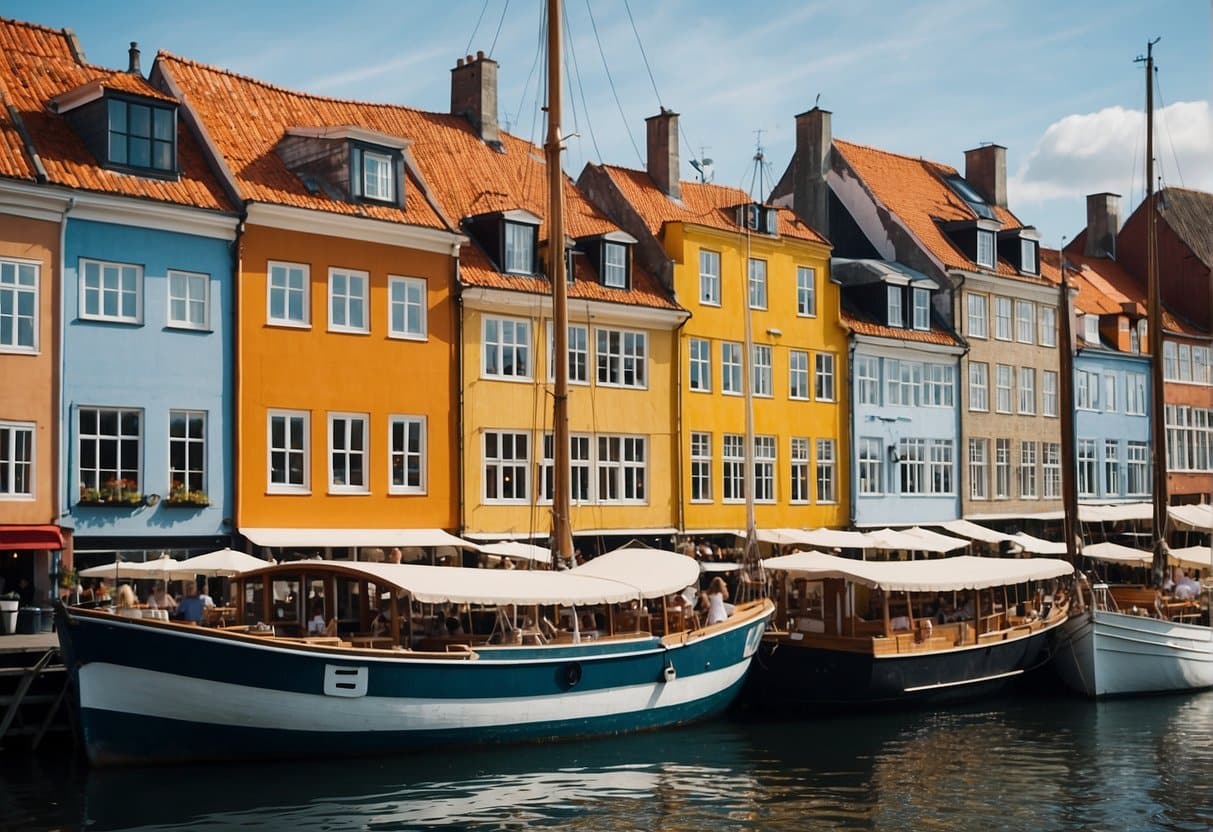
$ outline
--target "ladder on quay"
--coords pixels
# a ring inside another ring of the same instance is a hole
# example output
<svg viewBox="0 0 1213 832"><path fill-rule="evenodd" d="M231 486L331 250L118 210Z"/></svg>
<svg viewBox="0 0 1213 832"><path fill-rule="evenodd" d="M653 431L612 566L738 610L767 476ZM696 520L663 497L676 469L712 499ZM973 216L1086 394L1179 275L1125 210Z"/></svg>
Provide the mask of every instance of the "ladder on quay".
<svg viewBox="0 0 1213 832"><path fill-rule="evenodd" d="M48 732L68 730L69 724L66 718L57 724L54 720L61 710L69 689L69 682L65 667L61 661L58 646L45 651L34 665L29 667L0 667L0 729L0 748L4 748L5 740L16 737L30 737L29 750L36 750ZM58 674L62 674L62 682L57 693L35 689L36 683L50 681ZM15 688L8 692L9 682L15 680Z"/></svg>

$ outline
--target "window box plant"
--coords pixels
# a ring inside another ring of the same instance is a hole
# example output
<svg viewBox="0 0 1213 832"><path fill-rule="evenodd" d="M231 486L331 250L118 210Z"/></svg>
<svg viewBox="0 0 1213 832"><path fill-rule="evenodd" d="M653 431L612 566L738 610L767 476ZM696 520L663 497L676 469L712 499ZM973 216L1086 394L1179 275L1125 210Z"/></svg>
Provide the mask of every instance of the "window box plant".
<svg viewBox="0 0 1213 832"><path fill-rule="evenodd" d="M190 490L185 484L178 481L174 481L164 504L173 507L196 508L206 507L210 505L209 497L206 492L200 489Z"/></svg>
<svg viewBox="0 0 1213 832"><path fill-rule="evenodd" d="M109 480L99 488L81 486L78 504L83 506L128 508L143 505L143 495L139 492L135 479L115 478Z"/></svg>

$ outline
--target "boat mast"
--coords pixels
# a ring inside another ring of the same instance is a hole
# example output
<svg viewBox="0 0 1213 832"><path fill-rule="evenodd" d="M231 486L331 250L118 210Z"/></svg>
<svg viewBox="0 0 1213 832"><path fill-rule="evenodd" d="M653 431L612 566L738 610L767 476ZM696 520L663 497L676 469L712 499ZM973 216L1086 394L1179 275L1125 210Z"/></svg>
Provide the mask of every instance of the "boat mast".
<svg viewBox="0 0 1213 832"><path fill-rule="evenodd" d="M1059 319L1061 330L1059 334L1059 376L1061 451L1060 459L1063 512L1063 537L1070 560L1076 564L1083 548L1079 530L1075 448L1074 369L1073 358L1074 338L1069 286L1067 278L1064 244L1059 252L1060 278Z"/></svg>
<svg viewBox="0 0 1213 832"><path fill-rule="evenodd" d="M744 461L744 482L746 513L746 534L742 558L743 570L750 583L742 585L739 601L749 600L747 588L753 588L756 595L761 596L765 582L758 548L755 503L756 471L754 417L753 407L754 351L750 294L751 240L751 214L756 208L747 205L742 216L746 256L742 271L744 338L743 381L745 438ZM763 155L759 132L754 161L759 179L759 197L752 205L759 206L762 195L762 165ZM757 216L754 223L762 222L762 216Z"/></svg>
<svg viewBox="0 0 1213 832"><path fill-rule="evenodd" d="M553 355L555 380L553 414L553 465L552 546L553 566L570 562L573 552L570 518L569 446L568 429L567 267L564 243L563 189L561 121L561 37L562 25L560 0L547 0L547 116L548 128L544 147L548 187L548 247L547 270L552 289L553 309Z"/></svg>
<svg viewBox="0 0 1213 832"><path fill-rule="evenodd" d="M1166 542L1167 503L1166 432L1164 398L1163 349L1160 288L1157 270L1156 218L1154 192L1153 145L1153 82L1154 68L1152 48L1158 42L1158 38L1147 43L1146 68L1146 195L1144 205L1146 224L1148 303L1148 347L1151 358L1151 435L1153 486L1153 566L1155 586L1162 586L1168 561Z"/></svg>

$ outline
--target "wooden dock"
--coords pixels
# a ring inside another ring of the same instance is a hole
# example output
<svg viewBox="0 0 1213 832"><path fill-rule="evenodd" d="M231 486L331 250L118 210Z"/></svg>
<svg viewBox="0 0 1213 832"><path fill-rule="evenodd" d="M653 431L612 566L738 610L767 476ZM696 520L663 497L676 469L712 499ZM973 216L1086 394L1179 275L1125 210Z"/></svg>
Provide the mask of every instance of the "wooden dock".
<svg viewBox="0 0 1213 832"><path fill-rule="evenodd" d="M37 749L49 733L61 733L70 730L68 700L68 678L59 653L57 636L53 633L0 635L0 753Z"/></svg>

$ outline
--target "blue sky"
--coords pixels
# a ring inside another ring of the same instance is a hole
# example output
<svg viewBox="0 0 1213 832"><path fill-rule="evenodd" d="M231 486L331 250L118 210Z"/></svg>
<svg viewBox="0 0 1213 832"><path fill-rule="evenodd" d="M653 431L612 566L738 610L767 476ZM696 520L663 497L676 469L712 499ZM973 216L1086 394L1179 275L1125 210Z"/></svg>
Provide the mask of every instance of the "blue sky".
<svg viewBox="0 0 1213 832"><path fill-rule="evenodd" d="M568 68L574 95L566 95L566 132L574 132L565 166L575 175L588 160L642 167L645 119L662 105L681 113L683 179L695 178L687 159L711 157L715 181L756 191L753 158L759 130L767 159L766 183L782 174L794 147L794 115L819 103L832 112L835 137L963 167L963 151L987 141L1007 146L1011 208L1053 247L1085 225L1085 194L1106 190L1122 193L1124 218L1144 194L1144 71L1133 60L1155 36L1158 76L1156 156L1164 183L1213 191L1212 8L1209 0L914 0L716 2L711 0L568 0ZM484 50L500 63L500 114L516 135L541 141L544 127L536 102L542 68L535 65L543 0L447 0L442 2L214 0L185 4L132 0L119 4L54 0L0 0L0 15L76 30L91 62L123 68L129 41L139 41L146 71L159 48L295 89L442 111L449 107L449 70L464 53Z"/></svg>

